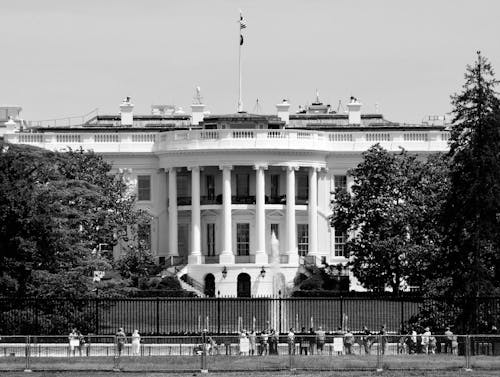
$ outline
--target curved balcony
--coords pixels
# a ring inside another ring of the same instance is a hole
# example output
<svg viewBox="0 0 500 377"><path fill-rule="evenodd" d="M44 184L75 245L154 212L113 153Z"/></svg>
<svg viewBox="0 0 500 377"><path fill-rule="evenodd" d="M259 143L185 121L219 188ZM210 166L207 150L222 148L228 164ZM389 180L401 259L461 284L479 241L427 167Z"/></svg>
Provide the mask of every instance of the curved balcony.
<svg viewBox="0 0 500 377"><path fill-rule="evenodd" d="M165 132L161 134L159 140L155 146L155 151L163 153L182 151L239 150L305 150L330 152L334 151L364 151L374 144L379 143L387 150L396 151L402 147L411 151L443 151L447 149L447 143L450 132L438 130L392 130L388 129L380 130L366 130L326 131L283 129L285 130L253 129L244 130L226 129L217 129L215 130L198 130Z"/></svg>

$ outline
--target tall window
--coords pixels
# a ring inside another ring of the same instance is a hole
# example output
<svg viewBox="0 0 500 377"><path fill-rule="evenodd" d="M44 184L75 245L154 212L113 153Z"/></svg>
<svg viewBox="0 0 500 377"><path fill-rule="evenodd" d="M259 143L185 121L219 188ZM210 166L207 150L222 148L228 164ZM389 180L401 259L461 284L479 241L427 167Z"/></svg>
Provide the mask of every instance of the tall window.
<svg viewBox="0 0 500 377"><path fill-rule="evenodd" d="M207 255L210 256L215 256L215 224L213 223L207 223Z"/></svg>
<svg viewBox="0 0 500 377"><path fill-rule="evenodd" d="M237 255L242 256L248 256L249 254L249 224L247 223L237 223Z"/></svg>
<svg viewBox="0 0 500 377"><path fill-rule="evenodd" d="M236 191L236 196L240 198L243 197L248 197L249 195L249 174L237 174L236 177L236 184L237 182Z"/></svg>
<svg viewBox="0 0 500 377"><path fill-rule="evenodd" d="M178 174L177 177L177 193L178 197L188 197L190 196L189 187L189 177L185 174Z"/></svg>
<svg viewBox="0 0 500 377"><path fill-rule="evenodd" d="M273 232L278 240L279 240L279 224L277 223L271 223L271 236L272 236Z"/></svg>
<svg viewBox="0 0 500 377"><path fill-rule="evenodd" d="M147 201L151 200L151 179L150 175L140 175L138 176L137 177L137 190L138 188L137 196L137 200L140 201Z"/></svg>
<svg viewBox="0 0 500 377"><path fill-rule="evenodd" d="M280 176L278 175L275 174L271 175L271 198L278 198L279 196L279 184Z"/></svg>
<svg viewBox="0 0 500 377"><path fill-rule="evenodd" d="M345 249L346 235L345 233L342 233L338 235L336 233L335 238L335 256L338 257L347 257Z"/></svg>
<svg viewBox="0 0 500 377"><path fill-rule="evenodd" d="M188 249L189 247L189 231L190 227L189 224L184 224L180 223L179 225L178 223L178 251L180 256L187 256L189 253Z"/></svg>
<svg viewBox="0 0 500 377"><path fill-rule="evenodd" d="M301 199L307 199L308 197L309 185L308 176L306 175L298 175L297 178L297 197Z"/></svg>
<svg viewBox="0 0 500 377"><path fill-rule="evenodd" d="M137 233L138 231L137 236L139 244L141 247L149 251L151 250L151 228L150 224L139 224L138 226Z"/></svg>
<svg viewBox="0 0 500 377"><path fill-rule="evenodd" d="M308 224L297 224L297 236L298 254L301 256L306 256L308 253Z"/></svg>
<svg viewBox="0 0 500 377"><path fill-rule="evenodd" d="M215 184L214 175L206 175L206 185L207 199L210 200L214 200L215 198Z"/></svg>
<svg viewBox="0 0 500 377"><path fill-rule="evenodd" d="M334 178L334 182L335 190L340 189L347 190L347 176L345 175L335 175Z"/></svg>

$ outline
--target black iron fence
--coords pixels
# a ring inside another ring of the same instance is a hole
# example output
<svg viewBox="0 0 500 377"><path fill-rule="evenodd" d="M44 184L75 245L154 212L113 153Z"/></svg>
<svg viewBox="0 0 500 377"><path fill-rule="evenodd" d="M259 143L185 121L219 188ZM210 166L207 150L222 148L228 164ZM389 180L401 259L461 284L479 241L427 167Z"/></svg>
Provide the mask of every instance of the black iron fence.
<svg viewBox="0 0 500 377"><path fill-rule="evenodd" d="M113 334L121 327L130 332L135 329L145 334L189 334L200 333L204 330L217 334L236 333L244 329L274 329L280 333L285 333L292 327L296 329L321 327L328 332L340 328L361 331L365 325L371 330L377 330L384 324L387 332L398 333L410 323L417 323L422 316L434 329L441 329L454 323L456 317L453 312L442 310L442 302L415 297L394 298L390 297L367 298L362 297L300 298L213 298L158 297L156 298L106 299L101 298L76 300L54 299L26 299L0 298L0 334L65 334L71 327L76 327L85 334L90 333L102 335ZM500 297L483 298L477 308L486 327L499 322L500 318Z"/></svg>

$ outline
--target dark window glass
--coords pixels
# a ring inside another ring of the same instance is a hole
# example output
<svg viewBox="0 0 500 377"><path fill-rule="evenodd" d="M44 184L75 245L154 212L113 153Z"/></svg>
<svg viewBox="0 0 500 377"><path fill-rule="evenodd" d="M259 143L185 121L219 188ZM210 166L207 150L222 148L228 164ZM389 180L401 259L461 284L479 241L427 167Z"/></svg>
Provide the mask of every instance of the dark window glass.
<svg viewBox="0 0 500 377"><path fill-rule="evenodd" d="M208 223L207 226L207 255L210 256L215 256L215 224L213 223Z"/></svg>
<svg viewBox="0 0 500 377"><path fill-rule="evenodd" d="M308 191L309 187L308 176L306 175L298 175L297 178L297 197L301 199L307 199L308 197Z"/></svg>
<svg viewBox="0 0 500 377"><path fill-rule="evenodd" d="M271 175L271 198L278 198L279 196L279 180L280 176L278 175Z"/></svg>
<svg viewBox="0 0 500 377"><path fill-rule="evenodd" d="M237 255L244 256L248 256L249 254L249 224L247 223L238 223L237 226Z"/></svg>
<svg viewBox="0 0 500 377"><path fill-rule="evenodd" d="M137 199L140 201L147 201L151 200L151 177L148 175L139 175L137 178L137 188L138 186Z"/></svg>
<svg viewBox="0 0 500 377"><path fill-rule="evenodd" d="M237 184L236 191L236 195L238 198L247 197L249 196L249 175L247 174L237 174L236 177Z"/></svg>
<svg viewBox="0 0 500 377"><path fill-rule="evenodd" d="M297 224L297 236L298 254L301 256L306 256L308 253L308 224Z"/></svg>
<svg viewBox="0 0 500 377"><path fill-rule="evenodd" d="M208 200L214 200L215 198L215 183L214 176L212 175L206 175L206 186L207 196Z"/></svg>

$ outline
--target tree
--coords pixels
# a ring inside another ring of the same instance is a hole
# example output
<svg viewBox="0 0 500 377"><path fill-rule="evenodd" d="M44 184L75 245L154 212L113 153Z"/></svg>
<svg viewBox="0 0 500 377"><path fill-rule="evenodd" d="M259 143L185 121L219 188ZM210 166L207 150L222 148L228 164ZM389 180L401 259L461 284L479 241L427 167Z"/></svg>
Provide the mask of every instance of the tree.
<svg viewBox="0 0 500 377"><path fill-rule="evenodd" d="M135 200L121 174L111 174L111 167L101 156L81 150L58 153L27 146L2 144L0 148L0 287L4 295L21 296L83 298L91 295L92 284L90 279L93 270L106 270L111 268L111 256L100 252L102 245L127 244L126 231L137 222L147 218L147 214L134 208Z"/></svg>
<svg viewBox="0 0 500 377"><path fill-rule="evenodd" d="M384 290L388 287L397 295L406 284L420 285L422 281L422 272L428 268L427 260L423 255L435 252L437 233L431 230L436 221L438 209L442 200L442 194L446 187L445 160L440 156L432 156L424 162L403 150L398 154L389 153L377 144L363 154L363 161L355 168L347 173L353 177L352 195L344 191L337 191L333 203L334 212L330 224L335 227L336 232L347 233L351 235L345 246L355 276L367 289Z"/></svg>
<svg viewBox="0 0 500 377"><path fill-rule="evenodd" d="M453 124L450 143L450 188L442 214L441 223L444 235L439 267L434 278L443 282L438 287L437 293L443 296L451 297L461 304L464 311L462 321L465 330L477 330L476 305L478 297L499 287L500 279L500 136L500 102L495 87L498 83L490 63L478 52L477 61L471 66L467 66L463 88L461 92L452 96L453 114Z"/></svg>

